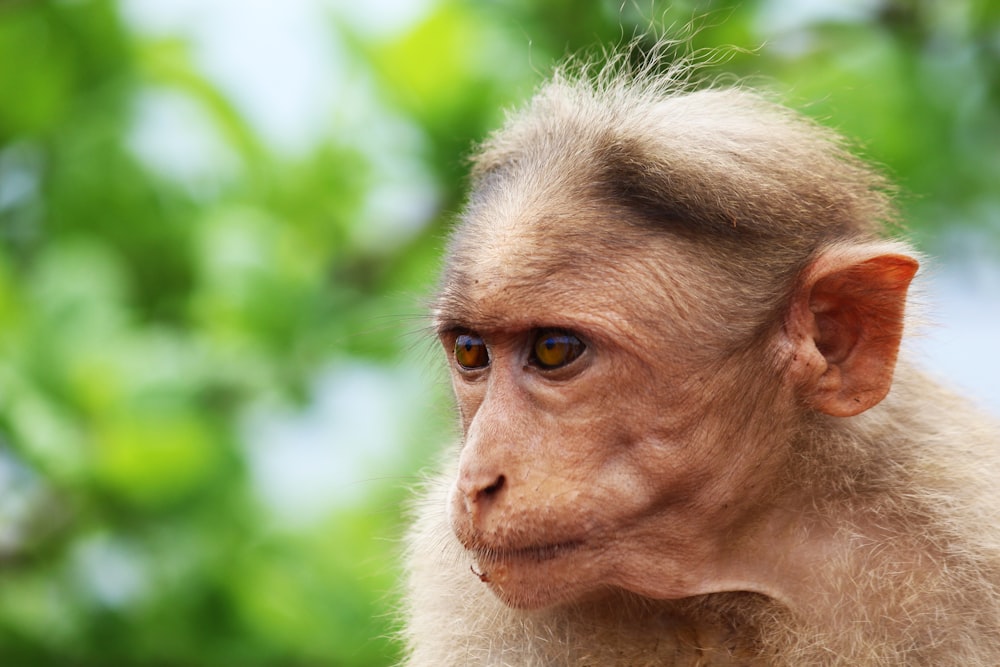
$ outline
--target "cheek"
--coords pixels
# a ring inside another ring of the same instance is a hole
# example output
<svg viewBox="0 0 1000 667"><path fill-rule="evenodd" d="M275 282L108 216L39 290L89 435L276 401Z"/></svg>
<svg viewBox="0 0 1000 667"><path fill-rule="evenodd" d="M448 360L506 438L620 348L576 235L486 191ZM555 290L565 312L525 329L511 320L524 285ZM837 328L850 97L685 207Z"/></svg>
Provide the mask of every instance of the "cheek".
<svg viewBox="0 0 1000 667"><path fill-rule="evenodd" d="M603 441L611 445L595 456L600 462L600 477L619 494L616 505L626 507L635 512L683 512L686 507L711 506L719 486L725 486L727 478L741 458L741 448L745 445L742 434L723 427L733 411L722 406L717 411L694 381L688 387L651 383L645 392L629 392L638 399L626 398L617 404L617 413L625 418L602 420L600 427Z"/></svg>

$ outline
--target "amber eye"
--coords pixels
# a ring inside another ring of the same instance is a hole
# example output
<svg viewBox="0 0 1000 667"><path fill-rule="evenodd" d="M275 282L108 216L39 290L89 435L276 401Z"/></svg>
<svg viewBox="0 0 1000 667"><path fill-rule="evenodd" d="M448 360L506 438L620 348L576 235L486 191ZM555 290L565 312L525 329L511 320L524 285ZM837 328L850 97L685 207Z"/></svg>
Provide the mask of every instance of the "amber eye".
<svg viewBox="0 0 1000 667"><path fill-rule="evenodd" d="M483 340L479 337L473 334L460 334L456 339L454 352L457 363L463 368L467 370L472 370L484 368L489 364L489 354L486 346Z"/></svg>
<svg viewBox="0 0 1000 667"><path fill-rule="evenodd" d="M576 336L565 332L557 331L542 331L535 340L532 359L534 363L542 369L549 370L564 366L575 360L583 353L585 346Z"/></svg>

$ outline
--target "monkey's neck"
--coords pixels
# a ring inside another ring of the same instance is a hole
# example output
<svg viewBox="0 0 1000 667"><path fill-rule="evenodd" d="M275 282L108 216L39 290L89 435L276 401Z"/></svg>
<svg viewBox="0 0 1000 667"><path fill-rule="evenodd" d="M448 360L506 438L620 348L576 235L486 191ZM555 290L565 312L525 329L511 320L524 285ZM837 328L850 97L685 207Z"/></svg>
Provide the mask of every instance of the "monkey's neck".
<svg viewBox="0 0 1000 667"><path fill-rule="evenodd" d="M912 461L903 460L908 448L899 446L903 437L891 399L867 416L844 423L825 424L821 443L803 441L792 468L796 474L739 535L730 536L716 548L717 555L705 573L703 593L736 592L758 593L776 601L797 615L821 623L829 619L816 618L817 613L832 613L846 604L843 587L846 581L857 587L875 577L921 569L913 560L915 555L928 547L917 548L912 541L912 517L915 512L928 518L932 512L914 506L916 495L897 495L893 489L912 488L914 480L903 482L898 478L913 469ZM829 470L841 471L839 477L830 477Z"/></svg>
<svg viewBox="0 0 1000 667"><path fill-rule="evenodd" d="M818 516L803 522L803 510L777 507L756 522L753 530L720 551L720 556L704 577L704 589L696 593L747 592L761 594L778 602L796 614L830 606L820 602L821 598L840 594L832 586L832 570L841 570L858 557L859 544L870 541L850 530L834 525Z"/></svg>

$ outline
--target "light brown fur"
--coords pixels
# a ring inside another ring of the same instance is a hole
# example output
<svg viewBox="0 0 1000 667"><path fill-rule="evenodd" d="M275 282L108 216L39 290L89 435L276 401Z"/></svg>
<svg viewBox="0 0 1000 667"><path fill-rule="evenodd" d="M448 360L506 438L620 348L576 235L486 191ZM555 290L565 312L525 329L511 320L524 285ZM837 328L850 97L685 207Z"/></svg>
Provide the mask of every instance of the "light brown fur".
<svg viewBox="0 0 1000 667"><path fill-rule="evenodd" d="M619 61L593 77L560 72L477 154L470 203L453 236L434 315L448 354L462 331L483 337L490 349L490 367L453 372L464 439L421 499L408 545L407 664L416 667L471 665L564 666L719 665L1000 665L1000 439L992 423L897 357L907 285L917 266L907 245L879 238L893 215L886 183L844 150L837 136L744 90L687 91L674 75L655 74L652 61L635 73ZM536 331L579 331L588 351L573 364L540 373L525 355Z"/></svg>

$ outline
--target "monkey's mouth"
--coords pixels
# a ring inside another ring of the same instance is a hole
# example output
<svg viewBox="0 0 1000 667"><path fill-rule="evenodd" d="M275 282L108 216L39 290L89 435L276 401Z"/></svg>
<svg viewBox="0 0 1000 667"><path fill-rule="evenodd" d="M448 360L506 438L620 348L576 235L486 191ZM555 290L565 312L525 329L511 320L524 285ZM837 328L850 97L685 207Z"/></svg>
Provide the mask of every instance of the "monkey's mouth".
<svg viewBox="0 0 1000 667"><path fill-rule="evenodd" d="M519 562L545 562L567 554L581 546L583 541L577 540L569 540L564 542L535 546L512 548L478 547L470 549L481 567L488 567L493 564Z"/></svg>

